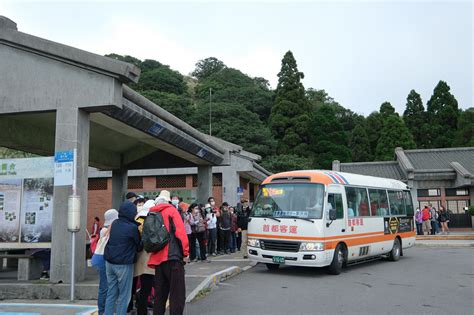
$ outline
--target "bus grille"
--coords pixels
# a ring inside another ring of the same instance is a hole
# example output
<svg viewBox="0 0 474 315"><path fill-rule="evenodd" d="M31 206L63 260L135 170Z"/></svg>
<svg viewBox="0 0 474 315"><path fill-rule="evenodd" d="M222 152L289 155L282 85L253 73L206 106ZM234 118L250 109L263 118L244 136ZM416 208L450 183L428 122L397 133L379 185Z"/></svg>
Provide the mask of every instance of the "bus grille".
<svg viewBox="0 0 474 315"><path fill-rule="evenodd" d="M264 240L260 240L260 245L261 249L268 250L278 251L289 252L298 252L300 247L300 242L280 241Z"/></svg>

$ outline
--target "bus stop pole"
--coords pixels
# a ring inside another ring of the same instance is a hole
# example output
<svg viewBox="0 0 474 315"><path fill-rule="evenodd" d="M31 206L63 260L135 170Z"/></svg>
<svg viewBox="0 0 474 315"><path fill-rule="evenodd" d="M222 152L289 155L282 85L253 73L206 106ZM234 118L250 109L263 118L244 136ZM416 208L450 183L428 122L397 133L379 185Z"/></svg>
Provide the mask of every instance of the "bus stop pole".
<svg viewBox="0 0 474 315"><path fill-rule="evenodd" d="M69 198L68 203L68 229L71 233L71 251L71 259L70 298L71 302L74 302L75 296L75 271L76 249L76 234L80 229L80 198L77 194L77 149L73 149L73 171L72 190L72 194Z"/></svg>

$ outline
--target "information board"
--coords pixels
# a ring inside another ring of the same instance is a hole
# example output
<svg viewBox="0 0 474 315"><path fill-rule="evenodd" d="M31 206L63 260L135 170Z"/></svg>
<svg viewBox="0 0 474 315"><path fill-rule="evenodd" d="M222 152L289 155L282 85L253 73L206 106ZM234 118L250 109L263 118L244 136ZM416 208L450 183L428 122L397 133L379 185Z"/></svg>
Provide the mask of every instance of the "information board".
<svg viewBox="0 0 474 315"><path fill-rule="evenodd" d="M52 229L54 168L54 157L40 157L38 158L8 159L0 159L0 248L20 248L43 247L50 247Z"/></svg>

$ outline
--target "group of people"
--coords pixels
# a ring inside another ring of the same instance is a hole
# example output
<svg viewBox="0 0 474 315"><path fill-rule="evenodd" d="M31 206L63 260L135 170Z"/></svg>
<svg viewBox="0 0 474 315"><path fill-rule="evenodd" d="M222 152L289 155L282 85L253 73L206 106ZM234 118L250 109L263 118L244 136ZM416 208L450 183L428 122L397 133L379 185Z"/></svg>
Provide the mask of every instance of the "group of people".
<svg viewBox="0 0 474 315"><path fill-rule="evenodd" d="M190 261L208 261L207 257L210 255L214 256L218 255L235 253L237 251L243 252L243 258L247 258L246 249L246 239L249 213L250 211L247 200L243 200L237 207L229 206L227 202L224 202L221 207L217 207L214 198L210 197L205 205L194 203L189 206L188 210L180 210L182 214L190 246Z"/></svg>
<svg viewBox="0 0 474 315"><path fill-rule="evenodd" d="M427 204L421 211L418 207L415 214L415 219L417 230L417 235L434 235L440 233L440 227L441 229L441 234L449 234L449 229L448 225L450 220L449 211L442 206L438 210L430 204Z"/></svg>
<svg viewBox="0 0 474 315"><path fill-rule="evenodd" d="M178 196L170 196L170 191L162 190L156 200L148 199L131 192L127 193L126 201L122 203L118 211L114 209L107 210L104 215L104 225L100 227L100 221L97 217L93 226L93 233L100 236L97 247L92 260L99 273L99 285L98 302L99 314L113 314L124 315L135 307L138 314L147 314L149 305L153 305L153 314L164 314L168 297L170 314L182 314L184 310L185 294L184 265L190 261L198 261L209 262L208 255L227 254L241 250L246 259L246 234L249 211L248 203L245 199L236 207L230 207L225 201L221 207L217 207L214 198L210 197L206 205L194 203L188 206L180 201ZM146 252L143 248L142 236L144 223L149 213L159 212L170 237L167 245L157 252ZM103 256L103 260L95 259Z"/></svg>

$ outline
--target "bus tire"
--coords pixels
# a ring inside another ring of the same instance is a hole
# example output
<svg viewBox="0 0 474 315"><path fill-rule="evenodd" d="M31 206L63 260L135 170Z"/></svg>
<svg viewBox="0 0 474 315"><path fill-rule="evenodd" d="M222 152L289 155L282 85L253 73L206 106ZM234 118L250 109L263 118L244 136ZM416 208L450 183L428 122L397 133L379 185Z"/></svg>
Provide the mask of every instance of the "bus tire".
<svg viewBox="0 0 474 315"><path fill-rule="evenodd" d="M400 259L401 251L401 247L400 240L397 238L395 238L394 242L393 247L388 256L388 259L391 261L397 261Z"/></svg>
<svg viewBox="0 0 474 315"><path fill-rule="evenodd" d="M266 263L266 266L268 270L278 270L280 266L279 264Z"/></svg>
<svg viewBox="0 0 474 315"><path fill-rule="evenodd" d="M331 274L336 275L340 274L344 265L345 261L345 250L343 245L342 244L338 244L334 252L333 258L331 263L328 268L328 272Z"/></svg>

